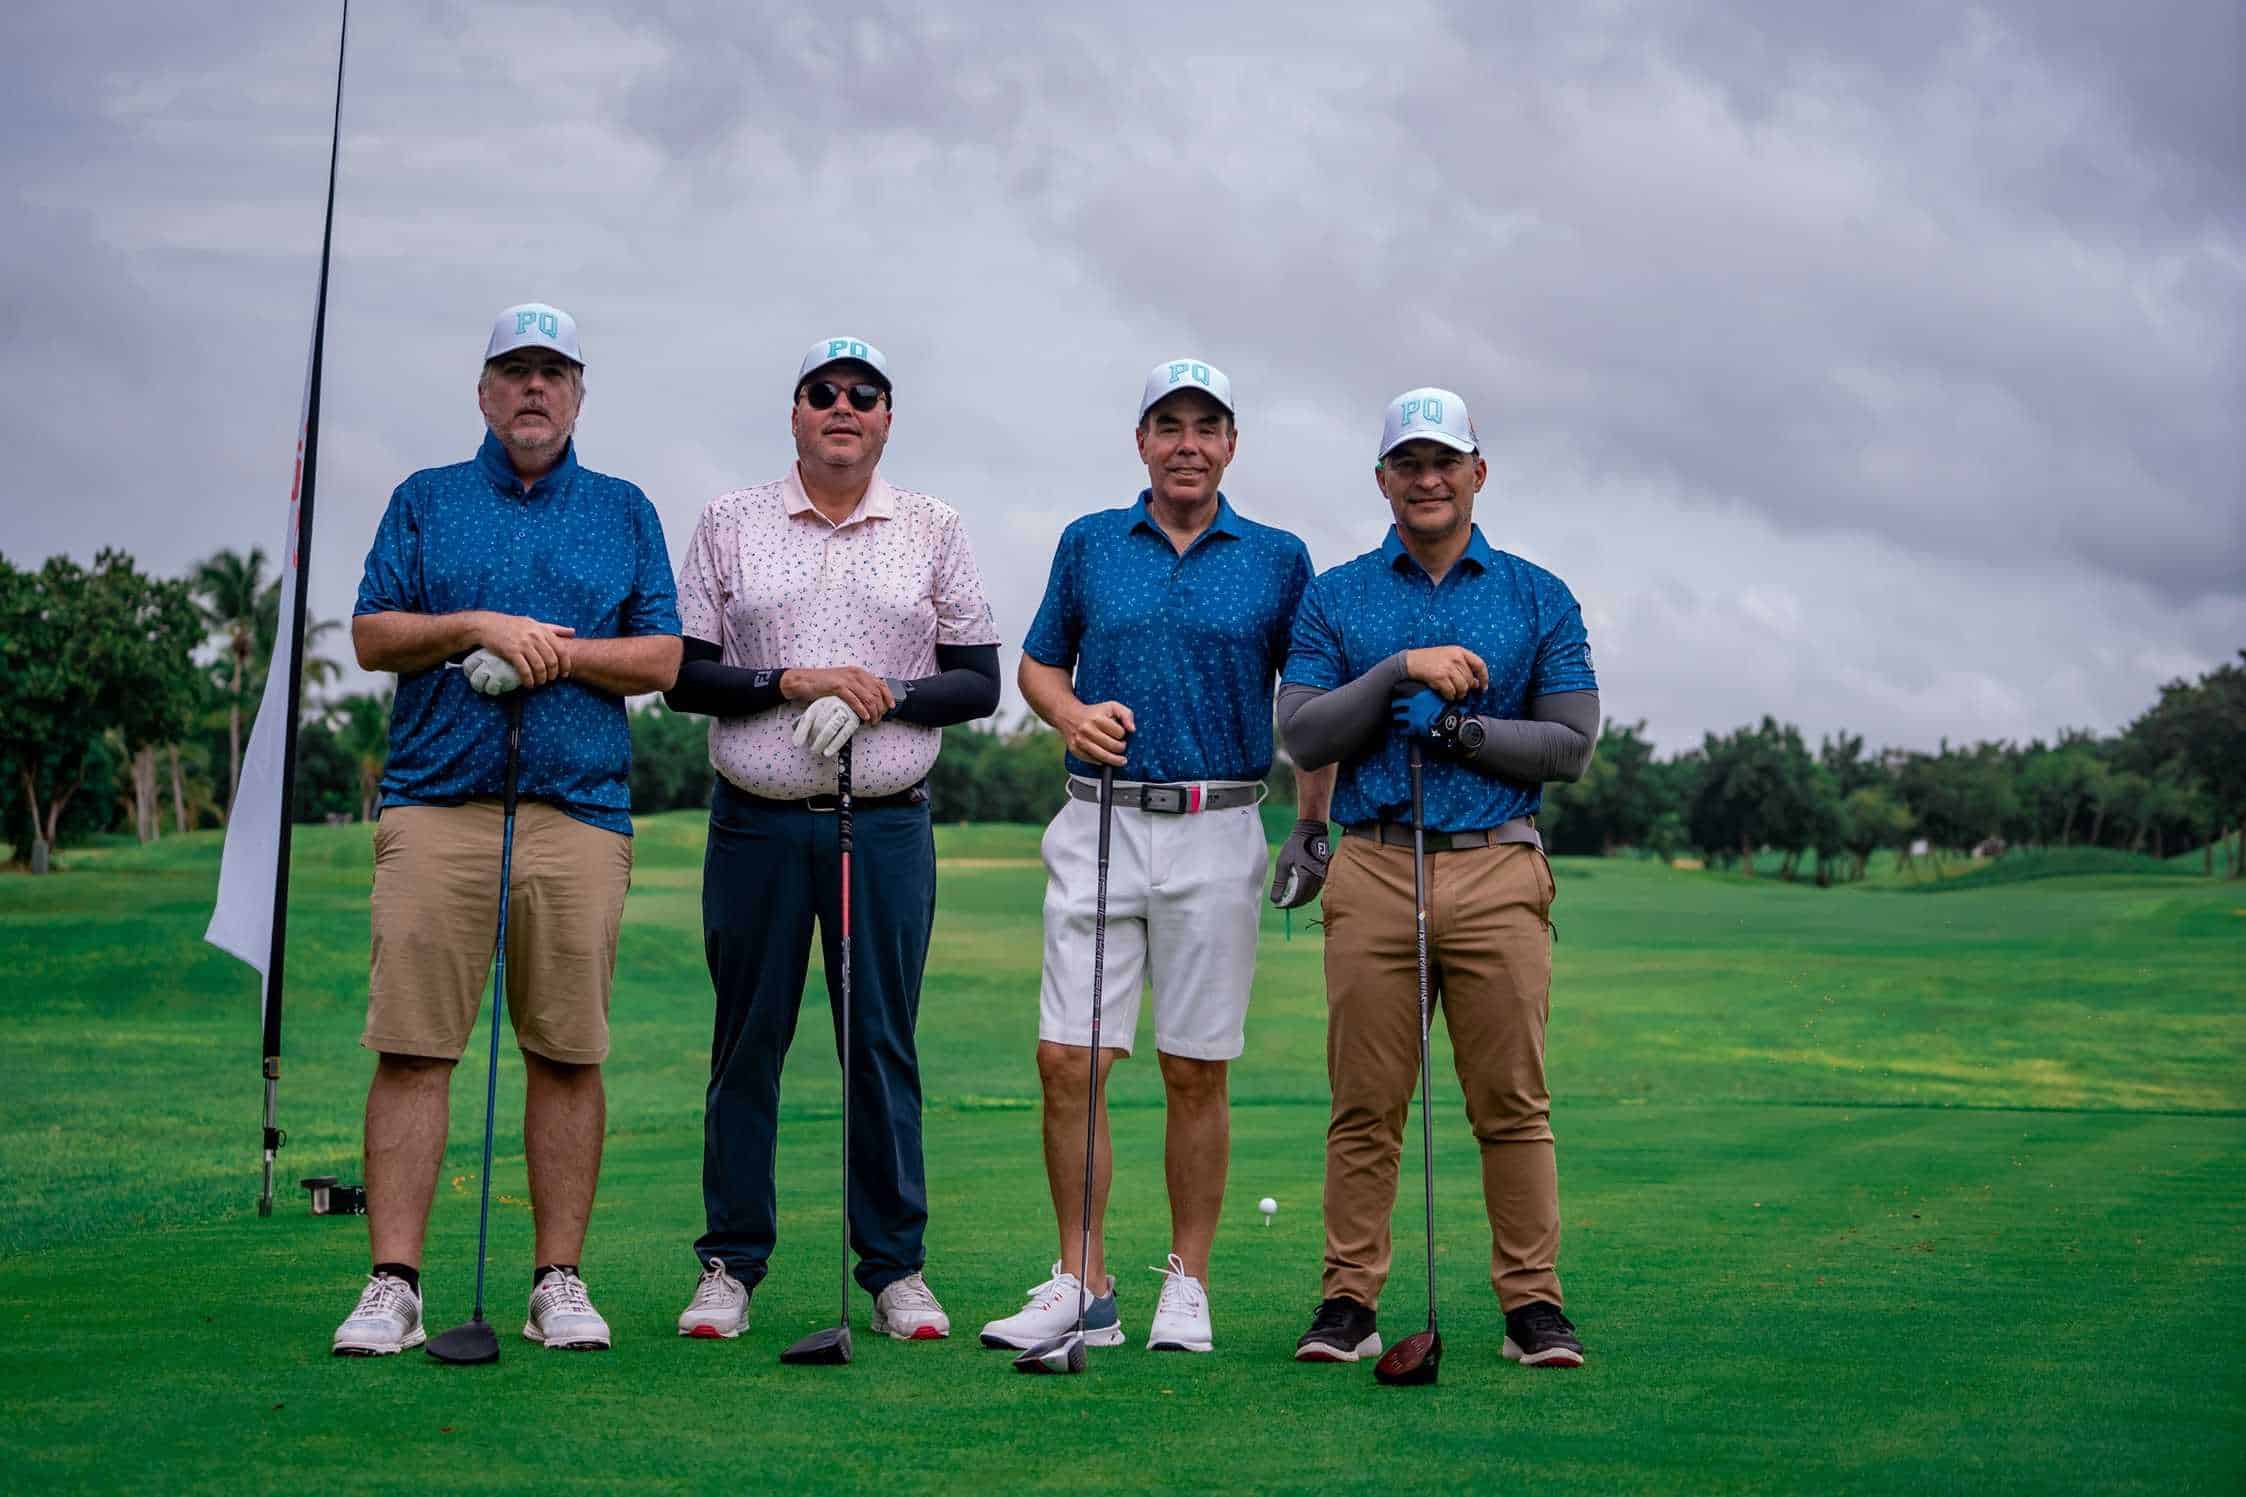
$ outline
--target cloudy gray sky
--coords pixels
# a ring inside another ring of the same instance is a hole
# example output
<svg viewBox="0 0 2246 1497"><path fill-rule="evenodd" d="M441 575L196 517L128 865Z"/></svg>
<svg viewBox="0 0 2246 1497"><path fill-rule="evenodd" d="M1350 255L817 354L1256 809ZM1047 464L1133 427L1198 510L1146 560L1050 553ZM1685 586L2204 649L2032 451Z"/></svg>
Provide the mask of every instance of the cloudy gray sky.
<svg viewBox="0 0 2246 1497"><path fill-rule="evenodd" d="M1226 489L1243 512L1300 532L1323 567L1375 544L1386 519L1369 467L1386 398L1423 382L1467 395L1492 464L1478 516L1494 542L1558 571L1583 599L1609 710L1676 748L1765 712L1898 745L2119 726L2168 678L2213 667L2246 645L2246 168L2234 3L1948 3L1204 5L1176 10L944 3L517 5L360 0L346 86L312 607L347 616L365 546L392 485L411 469L465 458L480 434L471 389L489 318L508 302L549 299L579 317L591 365L581 455L651 494L677 555L709 496L783 471L793 361L814 337L851 330L891 355L902 399L886 472L963 510L1010 644L1027 628L1060 526L1138 491L1129 426L1145 368L1188 351L1232 372L1244 434ZM217 548L278 543L314 285L335 37L333 8L301 3L188 8L34 0L1 16L0 438L7 456L0 550L17 560L117 543L170 572Z"/></svg>

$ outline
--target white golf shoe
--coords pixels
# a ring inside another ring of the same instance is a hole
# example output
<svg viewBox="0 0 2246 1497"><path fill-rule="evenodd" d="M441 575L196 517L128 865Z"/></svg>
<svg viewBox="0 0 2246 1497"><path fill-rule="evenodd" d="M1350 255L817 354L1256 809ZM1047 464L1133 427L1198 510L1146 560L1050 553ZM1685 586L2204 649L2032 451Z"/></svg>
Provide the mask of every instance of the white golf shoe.
<svg viewBox="0 0 2246 1497"><path fill-rule="evenodd" d="M921 1273L914 1272L888 1285L877 1295L871 1322L871 1331L905 1341L949 1338L950 1325L948 1316L927 1286Z"/></svg>
<svg viewBox="0 0 2246 1497"><path fill-rule="evenodd" d="M372 1356L393 1354L425 1343L421 1295L403 1280L388 1274L371 1274L354 1309L333 1334L332 1354L342 1356Z"/></svg>
<svg viewBox="0 0 2246 1497"><path fill-rule="evenodd" d="M1168 1256L1168 1267L1151 1270L1166 1277L1150 1327L1147 1350L1207 1352L1213 1350L1213 1334L1207 1294L1202 1281L1185 1273L1181 1258L1175 1252Z"/></svg>
<svg viewBox="0 0 2246 1497"><path fill-rule="evenodd" d="M747 1312L750 1290L730 1273L721 1259L706 1259L706 1269L698 1281L689 1304L677 1319L679 1335L702 1339L734 1339L748 1328Z"/></svg>
<svg viewBox="0 0 2246 1497"><path fill-rule="evenodd" d="M1011 1316L988 1322L979 1335L984 1347L1024 1350L1075 1328L1081 1287L1078 1276L1063 1271L1060 1262L1054 1263L1051 1278L1030 1290L1025 1308ZM1088 1298L1085 1311L1085 1342L1087 1346L1110 1347L1121 1344L1125 1336L1115 1305L1112 1275L1106 1294Z"/></svg>
<svg viewBox="0 0 2246 1497"><path fill-rule="evenodd" d="M591 1304L584 1281L572 1270L560 1267L539 1282L530 1295L528 1316L523 1333L526 1339L557 1350L606 1350L610 1348L610 1326Z"/></svg>

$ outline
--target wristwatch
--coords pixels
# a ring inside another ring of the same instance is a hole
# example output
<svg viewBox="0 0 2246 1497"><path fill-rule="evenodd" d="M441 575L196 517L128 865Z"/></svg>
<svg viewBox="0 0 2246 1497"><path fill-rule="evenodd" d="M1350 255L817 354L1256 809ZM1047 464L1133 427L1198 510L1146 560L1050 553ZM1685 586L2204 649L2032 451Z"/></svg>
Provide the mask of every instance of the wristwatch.
<svg viewBox="0 0 2246 1497"><path fill-rule="evenodd" d="M1466 758L1478 753L1486 741L1487 729L1480 717L1449 706L1434 723L1433 738L1439 750L1458 758Z"/></svg>
<svg viewBox="0 0 2246 1497"><path fill-rule="evenodd" d="M893 705L883 716L883 721L892 718L905 705L911 693L913 684L910 680L888 677L882 677L883 681L893 699Z"/></svg>

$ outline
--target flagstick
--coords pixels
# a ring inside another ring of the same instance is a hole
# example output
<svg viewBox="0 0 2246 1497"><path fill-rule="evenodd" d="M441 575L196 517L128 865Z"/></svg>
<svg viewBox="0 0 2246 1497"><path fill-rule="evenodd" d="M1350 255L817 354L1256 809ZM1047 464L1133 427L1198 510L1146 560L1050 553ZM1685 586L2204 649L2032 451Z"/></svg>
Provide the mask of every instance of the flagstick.
<svg viewBox="0 0 2246 1497"><path fill-rule="evenodd" d="M331 136L331 151L313 337L299 469L298 500L287 565L295 571L292 617L289 623L291 641L270 953L266 975L262 1049L263 1095L262 1168L258 1212L261 1217L273 1213L275 1155L287 1137L276 1124L277 1083L279 1079L287 912L307 608L307 577L314 513L324 347L324 331L330 268L345 51L348 27L348 0L343 0Z"/></svg>

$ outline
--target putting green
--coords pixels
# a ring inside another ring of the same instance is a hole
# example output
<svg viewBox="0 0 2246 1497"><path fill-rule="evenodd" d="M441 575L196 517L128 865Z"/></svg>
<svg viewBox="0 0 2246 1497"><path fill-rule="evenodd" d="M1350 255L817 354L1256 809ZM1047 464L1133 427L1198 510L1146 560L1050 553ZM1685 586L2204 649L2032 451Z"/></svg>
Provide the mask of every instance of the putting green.
<svg viewBox="0 0 2246 1497"><path fill-rule="evenodd" d="M615 1004L609 1152L585 1272L618 1337L607 1356L550 1355L517 1339L530 1253L514 1060L503 1071L492 1264L503 1360L487 1370L330 1359L326 1341L364 1274L361 1224L306 1215L298 1175L357 1177L368 843L364 828L301 830L294 883L281 1213L254 1216L258 1030L253 976L198 942L216 877L214 836L69 856L59 878L0 877L0 954L11 977L10 1042L0 1057L0 1453L12 1488L530 1487L607 1489L1153 1487L1662 1490L2237 1490L2246 1478L2246 1064L2238 886L2172 877L2080 877L1911 897L1735 880L1627 862L1563 861L1551 1050L1567 1238L1562 1272L1592 1360L1579 1374L1527 1374L1502 1362L1469 1136L1444 1054L1437 1057L1438 1216L1447 1360L1437 1389L1378 1390L1366 1369L1299 1366L1287 1356L1316 1299L1324 1083L1317 931L1269 916L1247 1054L1235 1069L1234 1168L1211 1283L1220 1351L1204 1358L1141 1351L1165 1244L1159 1082L1149 1056L1119 1068L1113 1094L1119 1163L1110 1234L1130 1339L1077 1379L1020 1379L972 1340L976 1323L1011 1310L1052 1259L1031 1067L1040 886L1033 828L944 828L941 911L922 1019L931 1209L929 1277L959 1326L949 1343L895 1345L860 1330L851 1369L781 1369L777 1350L832 1315L837 1243L834 1061L814 1012L790 1061L781 1156L782 1243L739 1342L682 1342L670 1322L691 1286L709 997L698 950L698 818L645 822ZM425 1267L433 1325L467 1315L482 1088L462 1083ZM1408 1162L1385 1330L1419 1320L1417 1171Z"/></svg>

